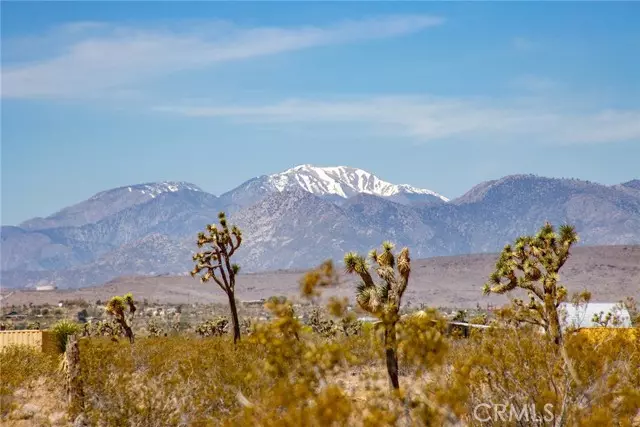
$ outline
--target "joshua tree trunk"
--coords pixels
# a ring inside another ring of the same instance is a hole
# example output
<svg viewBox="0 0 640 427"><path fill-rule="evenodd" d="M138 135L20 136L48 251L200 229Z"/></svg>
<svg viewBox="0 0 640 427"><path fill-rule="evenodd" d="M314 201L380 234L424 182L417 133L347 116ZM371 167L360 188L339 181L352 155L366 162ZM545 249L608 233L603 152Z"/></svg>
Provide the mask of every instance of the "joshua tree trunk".
<svg viewBox="0 0 640 427"><path fill-rule="evenodd" d="M385 325L385 349L387 369L392 388L399 389L398 367L395 323Z"/></svg>
<svg viewBox="0 0 640 427"><path fill-rule="evenodd" d="M553 340L556 347L559 350L570 376L572 377L576 384L580 386L582 384L574 365L573 361L568 354L566 350L563 333L560 325L559 314L555 305L548 294L545 299L545 304L544 306L548 321L548 328L547 332Z"/></svg>
<svg viewBox="0 0 640 427"><path fill-rule="evenodd" d="M235 299L233 291L228 293L229 304L231 312L234 342L235 345L241 338L240 331L240 327Z"/></svg>
<svg viewBox="0 0 640 427"><path fill-rule="evenodd" d="M132 328L127 324L126 323L123 327L125 334L125 335L129 340L132 345L134 342L134 334Z"/></svg>
<svg viewBox="0 0 640 427"><path fill-rule="evenodd" d="M556 345L563 345L563 340L558 311L552 296L550 293L546 293L544 301L544 308L548 321L548 332L551 337Z"/></svg>

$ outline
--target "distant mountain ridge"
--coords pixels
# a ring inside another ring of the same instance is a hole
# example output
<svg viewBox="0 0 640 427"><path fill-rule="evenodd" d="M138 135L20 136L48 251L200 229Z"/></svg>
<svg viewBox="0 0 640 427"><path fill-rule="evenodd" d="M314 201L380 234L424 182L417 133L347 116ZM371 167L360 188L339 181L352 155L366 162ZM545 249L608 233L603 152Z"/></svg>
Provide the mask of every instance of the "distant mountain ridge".
<svg viewBox="0 0 640 427"><path fill-rule="evenodd" d="M246 272L291 268L308 268L328 258L339 260L345 252L352 250L364 252L387 239L410 247L415 257L495 252L518 235L535 232L545 220L558 224L567 222L576 225L583 245L640 244L640 191L637 179L613 187L572 179L557 179L526 175L509 176L479 184L460 197L450 201L435 191L388 183L358 168L302 165L277 174L253 178L219 197L206 192L194 184L179 182L146 183L107 190L45 218L36 218L15 226L2 226L0 285L4 287L30 287L40 283L54 283L61 287L81 287L101 283L124 275L184 274L192 268L191 255L196 249L195 236L208 223L214 222L220 209L230 213L230 221L239 225L244 233L243 245L238 252L238 261Z"/></svg>
<svg viewBox="0 0 640 427"><path fill-rule="evenodd" d="M168 181L167 182L147 183L120 187L100 192L85 201L65 208L46 218L33 218L18 225L22 228L32 230L69 226L79 226L92 223L129 207L144 203L164 193L172 193L185 190L204 193L202 189L192 183Z"/></svg>
<svg viewBox="0 0 640 427"><path fill-rule="evenodd" d="M621 185L626 187L631 188L638 190L640 190L640 179L635 179L630 181L629 181L622 184Z"/></svg>

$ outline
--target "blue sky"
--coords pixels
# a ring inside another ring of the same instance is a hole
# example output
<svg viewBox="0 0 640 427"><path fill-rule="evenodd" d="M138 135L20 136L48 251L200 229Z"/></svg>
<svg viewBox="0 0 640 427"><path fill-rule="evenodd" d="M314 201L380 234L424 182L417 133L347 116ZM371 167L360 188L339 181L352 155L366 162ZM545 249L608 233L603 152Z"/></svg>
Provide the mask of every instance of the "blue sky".
<svg viewBox="0 0 640 427"><path fill-rule="evenodd" d="M346 165L367 169L385 180L428 188L453 199L481 181L516 173L581 178L610 185L640 177L640 3L519 3L319 2L315 3L111 2L2 2L2 224L15 224L34 216L45 216L108 188L149 181L174 180L190 181L217 195L254 176L278 172L299 164Z"/></svg>

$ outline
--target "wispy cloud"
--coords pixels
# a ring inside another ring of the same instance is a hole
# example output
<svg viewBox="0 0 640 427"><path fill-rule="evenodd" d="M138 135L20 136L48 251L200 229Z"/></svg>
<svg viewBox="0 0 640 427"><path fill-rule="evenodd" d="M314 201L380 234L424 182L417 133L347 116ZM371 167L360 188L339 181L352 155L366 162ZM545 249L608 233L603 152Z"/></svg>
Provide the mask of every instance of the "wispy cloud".
<svg viewBox="0 0 640 427"><path fill-rule="evenodd" d="M230 23L216 22L187 28L158 29L123 27L96 22L73 23L56 30L54 39L62 44L50 50L57 52L52 58L2 66L2 96L8 98L80 97L116 89L130 89L132 84L179 71L200 68L220 63L270 55L320 46L353 42L404 35L417 32L442 23L443 18L420 15L400 15L339 22L333 25L286 28L256 27L252 28L240 27ZM26 46L24 40L14 40L19 45ZM6 41L7 45L11 50L11 41Z"/></svg>
<svg viewBox="0 0 640 427"><path fill-rule="evenodd" d="M249 122L304 123L342 123L365 124L368 129L384 127L398 134L424 141L463 140L516 143L560 143L565 144L588 143L604 143L635 140L640 141L640 110L577 109L562 107L552 101L546 104L528 102L523 100L501 102L477 99L423 97L372 97L366 99L327 101L292 99L268 105L250 106L157 106L156 111L194 117L221 117Z"/></svg>

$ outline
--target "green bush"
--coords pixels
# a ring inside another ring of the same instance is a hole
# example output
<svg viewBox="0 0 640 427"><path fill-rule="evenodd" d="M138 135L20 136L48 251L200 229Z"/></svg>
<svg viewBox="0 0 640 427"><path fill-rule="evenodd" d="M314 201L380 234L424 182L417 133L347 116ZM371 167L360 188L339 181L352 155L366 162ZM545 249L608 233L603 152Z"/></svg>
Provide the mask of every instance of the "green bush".
<svg viewBox="0 0 640 427"><path fill-rule="evenodd" d="M58 346L60 352L64 352L66 348L67 341L69 336L80 333L82 329L81 325L66 319L64 319L59 321L53 325L52 330L55 334Z"/></svg>

